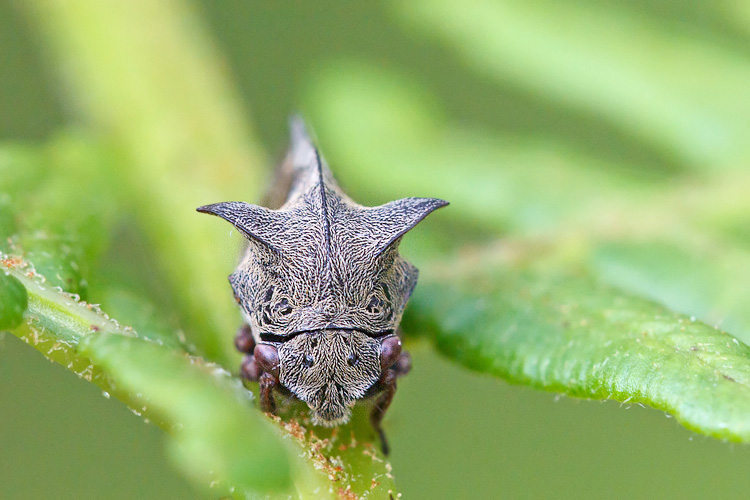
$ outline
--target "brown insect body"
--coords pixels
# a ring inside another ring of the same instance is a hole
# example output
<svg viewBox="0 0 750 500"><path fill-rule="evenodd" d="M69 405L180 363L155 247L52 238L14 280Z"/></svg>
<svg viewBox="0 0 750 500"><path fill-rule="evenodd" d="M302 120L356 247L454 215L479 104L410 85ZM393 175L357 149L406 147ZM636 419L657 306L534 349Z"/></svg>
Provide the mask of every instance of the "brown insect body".
<svg viewBox="0 0 750 500"><path fill-rule="evenodd" d="M265 411L274 411L273 389L285 389L310 406L313 424L329 426L338 425L349 421L353 402L364 397L379 394L371 419L386 444L379 424L395 392L395 378L409 370L408 353L402 353L397 330L406 302L417 282L418 270L399 255L398 247L401 237L432 211L447 204L444 200L425 198L406 198L376 207L365 207L356 203L343 193L312 143L301 120L297 118L291 123L291 146L277 177L277 190L286 191L285 201L278 211L241 202L228 202L199 207L199 211L219 216L232 223L249 241L243 258L229 280L248 326L240 331L236 343L240 350L247 353L242 366L243 377L261 381L261 405Z"/></svg>

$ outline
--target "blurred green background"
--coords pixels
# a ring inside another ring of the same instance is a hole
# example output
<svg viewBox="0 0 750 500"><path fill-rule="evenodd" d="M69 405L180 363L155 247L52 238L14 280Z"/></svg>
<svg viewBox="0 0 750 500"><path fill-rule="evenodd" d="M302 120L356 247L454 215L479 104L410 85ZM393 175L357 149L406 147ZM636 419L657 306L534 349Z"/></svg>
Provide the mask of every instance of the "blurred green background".
<svg viewBox="0 0 750 500"><path fill-rule="evenodd" d="M239 89L245 113L267 158L278 158L286 145L286 118L301 109L342 185L361 203L376 204L403 196L440 196L454 202L433 230L419 228L404 244L404 253L419 267L428 257L453 252L468 242L480 245L505 235L555 240L562 219L575 237L604 200L615 201L628 227L643 225L645 234L660 233L655 214L629 205L661 191L672 206L664 227L683 216L736 242L743 259L749 242L745 193L749 149L750 8L738 1L702 2L581 0L558 2L415 2L410 4L319 2L196 2L196 9L223 56L226 70ZM396 479L406 498L692 498L745 496L748 486L749 449L694 435L657 411L636 406L571 400L475 375L438 356L424 341L412 341L414 371L403 381L386 421ZM169 464L162 447L164 434L59 366L49 363L13 336L2 335L0 347L0 498L137 498L191 498L197 495ZM33 144L50 139L62 128L82 125L27 13L12 2L0 1L0 140ZM738 325L732 332L747 342L743 311L707 310L695 289L713 281L714 275L675 285L676 291L660 292L660 276L645 277L604 257L601 273L685 312L700 311L707 319ZM120 255L114 250L104 254L114 276L144 288L156 281L143 254ZM675 257L670 253L651 266L674 278L691 265L668 271ZM453 191L430 179L429 167L454 182ZM621 220L594 220L617 234ZM742 306L745 296L735 292L725 302ZM678 187L719 186L704 193ZM248 202L260 192L260 186L248 186ZM123 277L139 266L147 275ZM710 258L712 249L696 244Z"/></svg>

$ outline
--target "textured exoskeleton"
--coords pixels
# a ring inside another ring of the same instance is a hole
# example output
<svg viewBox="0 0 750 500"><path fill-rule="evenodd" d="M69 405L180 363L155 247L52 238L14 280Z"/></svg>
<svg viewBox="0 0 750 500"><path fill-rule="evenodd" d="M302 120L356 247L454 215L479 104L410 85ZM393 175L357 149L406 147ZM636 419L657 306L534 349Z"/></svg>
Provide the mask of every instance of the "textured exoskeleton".
<svg viewBox="0 0 750 500"><path fill-rule="evenodd" d="M447 204L444 200L425 198L406 198L375 207L364 207L354 202L341 191L310 139L301 120L297 118L291 122L291 147L277 174L276 185L271 194L284 204L277 210L240 202L226 202L200 207L198 211L220 216L234 225L249 241L244 257L229 279L247 324L239 333L236 340L237 348L246 353L241 372L245 378L260 381L262 406L265 411L275 410L273 389L286 390L309 405L314 425L332 426L347 422L351 415L351 407L357 399L379 395L370 418L387 449L380 422L395 393L397 376L407 372L410 365L407 352L402 352L397 330L405 305L417 282L418 270L399 255L398 247L401 237L432 211Z"/></svg>

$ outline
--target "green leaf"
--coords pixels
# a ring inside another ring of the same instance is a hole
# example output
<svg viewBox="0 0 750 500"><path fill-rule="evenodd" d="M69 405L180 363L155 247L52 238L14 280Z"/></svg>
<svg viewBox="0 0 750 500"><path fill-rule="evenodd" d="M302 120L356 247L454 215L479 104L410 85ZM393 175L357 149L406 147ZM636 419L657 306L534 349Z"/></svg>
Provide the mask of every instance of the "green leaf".
<svg viewBox="0 0 750 500"><path fill-rule="evenodd" d="M110 236L108 229L114 225L115 216L114 189L106 175L106 170L113 168L112 152L101 144L72 133L58 135L48 143L36 147L8 144L0 145L0 207L0 250L10 254L23 255L25 259L33 262L36 272L46 277L47 283L86 298L88 283L84 276L86 267L100 255Z"/></svg>
<svg viewBox="0 0 750 500"><path fill-rule="evenodd" d="M0 331L14 328L23 322L23 314L27 308L28 300L25 288L14 278L4 274L0 274Z"/></svg>
<svg viewBox="0 0 750 500"><path fill-rule="evenodd" d="M138 410L156 413L163 420L170 423L169 430L176 440L170 442L174 456L195 483L203 487L217 480L234 486L239 491L264 492L289 488L290 475L287 452L272 425L249 406L250 394L236 380L232 381L226 372L215 366L201 364L185 355L169 351L156 344L139 339L120 335L105 334L85 337L79 349L82 354L93 360L105 370L118 388L137 395L142 405Z"/></svg>
<svg viewBox="0 0 750 500"><path fill-rule="evenodd" d="M602 244L596 249L592 258L592 266L601 277L609 283L635 294L655 300L674 310L693 316L708 324L730 331L745 343L750 342L750 311L747 306L747 284L750 279L750 256L747 252L728 245L710 245L699 246L683 241L675 242L654 239L647 241L621 241Z"/></svg>
<svg viewBox="0 0 750 500"><path fill-rule="evenodd" d="M458 265L451 272L430 267L413 299L412 314L406 331L428 331L440 351L474 370L492 374L510 381L577 397L617 400L632 403L643 403L671 413L687 428L710 436L750 443L750 348L730 335L683 315L674 313L655 303L620 291L584 275L559 274L551 270L517 269L492 259L475 259L469 264Z"/></svg>
<svg viewBox="0 0 750 500"><path fill-rule="evenodd" d="M188 344L183 333L175 330L174 326L166 320L166 316L145 298L130 291L117 288L104 290L101 304L106 304L107 311L113 316L121 320L128 320L127 324L131 326L137 331L140 338L155 341L170 347L182 349L194 354L192 346Z"/></svg>

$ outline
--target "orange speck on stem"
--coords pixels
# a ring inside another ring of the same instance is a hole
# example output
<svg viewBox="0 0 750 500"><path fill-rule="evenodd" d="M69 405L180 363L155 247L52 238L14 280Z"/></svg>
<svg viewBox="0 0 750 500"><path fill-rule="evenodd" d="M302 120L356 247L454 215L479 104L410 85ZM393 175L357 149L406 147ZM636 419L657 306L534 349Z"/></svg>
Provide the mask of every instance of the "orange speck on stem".
<svg viewBox="0 0 750 500"><path fill-rule="evenodd" d="M4 267L8 268L17 267L22 265L24 261L20 258L16 257L9 257L11 258L6 258L1 261L0 261Z"/></svg>

